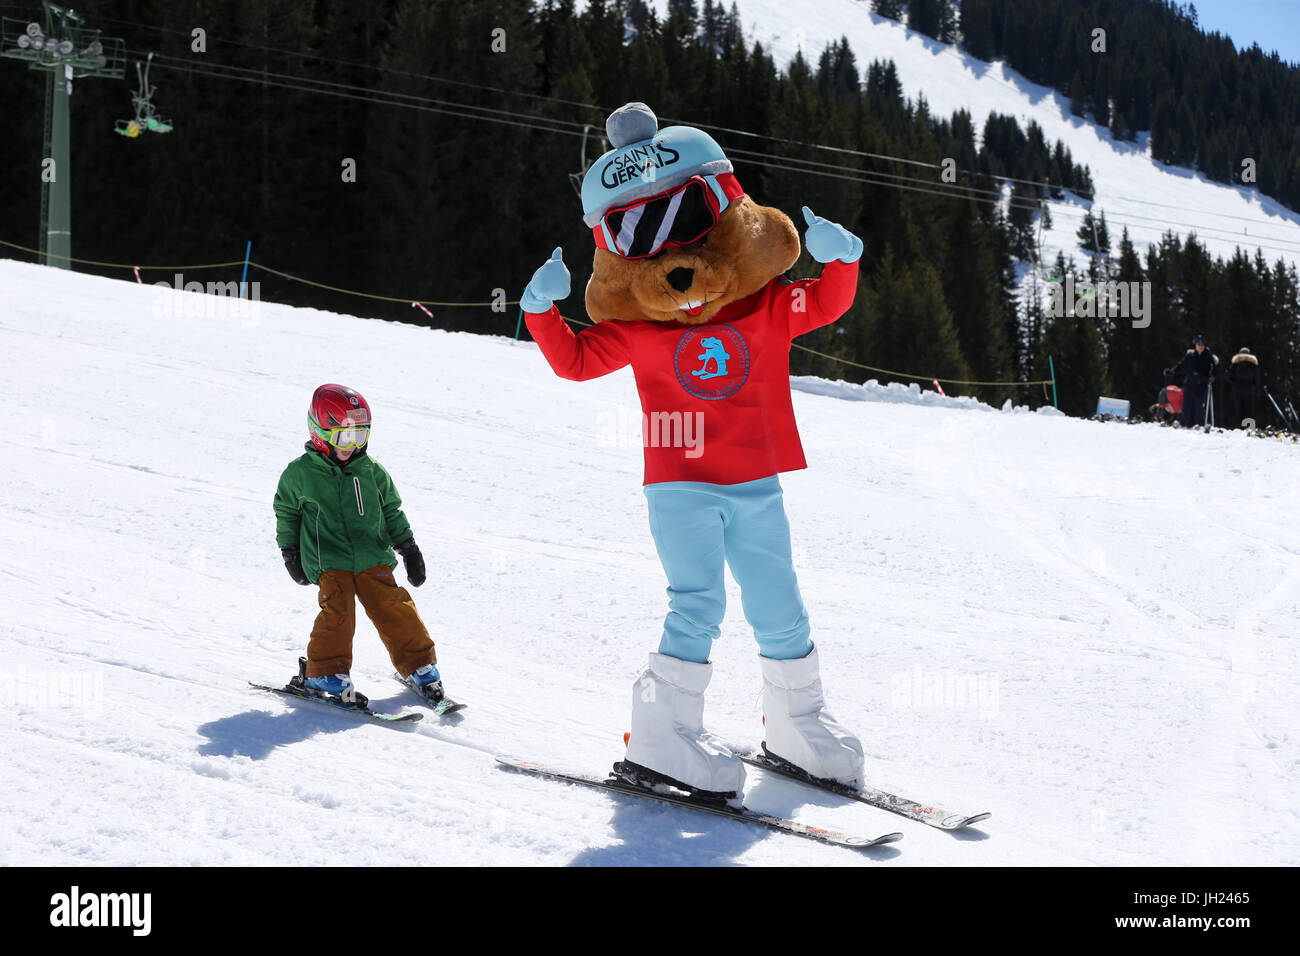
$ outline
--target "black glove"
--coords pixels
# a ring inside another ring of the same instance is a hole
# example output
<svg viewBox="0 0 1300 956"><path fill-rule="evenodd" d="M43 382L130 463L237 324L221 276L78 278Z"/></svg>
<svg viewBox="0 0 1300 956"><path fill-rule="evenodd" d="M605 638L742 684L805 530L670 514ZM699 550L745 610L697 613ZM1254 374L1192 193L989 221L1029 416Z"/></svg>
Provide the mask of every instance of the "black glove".
<svg viewBox="0 0 1300 956"><path fill-rule="evenodd" d="M302 567L300 549L296 547L288 547L280 549L287 570L292 579L298 584L307 586L311 583Z"/></svg>
<svg viewBox="0 0 1300 956"><path fill-rule="evenodd" d="M395 550L401 555L409 583L415 587L421 586L426 581L426 566L419 548L413 538L402 544L395 546Z"/></svg>
<svg viewBox="0 0 1300 956"><path fill-rule="evenodd" d="M1173 375L1173 370L1170 368L1166 368L1163 370L1163 374L1165 377L1169 377Z"/></svg>

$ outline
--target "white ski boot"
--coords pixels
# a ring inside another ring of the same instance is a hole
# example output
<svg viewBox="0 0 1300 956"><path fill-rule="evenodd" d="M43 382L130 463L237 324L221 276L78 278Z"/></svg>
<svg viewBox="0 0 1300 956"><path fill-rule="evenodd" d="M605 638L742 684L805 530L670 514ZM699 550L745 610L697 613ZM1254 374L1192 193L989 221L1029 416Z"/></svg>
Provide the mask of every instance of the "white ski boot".
<svg viewBox="0 0 1300 956"><path fill-rule="evenodd" d="M853 787L860 787L865 779L863 748L858 739L851 734L826 710L819 673L819 660L815 647L806 657L794 660L776 660L760 657L763 680L762 698L765 730L765 750L816 778L835 781Z"/></svg>
<svg viewBox="0 0 1300 956"><path fill-rule="evenodd" d="M702 727L704 703L703 693L711 678L712 665L685 661L652 652L647 668L634 684L632 718L626 760L614 765L617 775L642 787L668 783L703 799L739 806L745 779L744 763Z"/></svg>

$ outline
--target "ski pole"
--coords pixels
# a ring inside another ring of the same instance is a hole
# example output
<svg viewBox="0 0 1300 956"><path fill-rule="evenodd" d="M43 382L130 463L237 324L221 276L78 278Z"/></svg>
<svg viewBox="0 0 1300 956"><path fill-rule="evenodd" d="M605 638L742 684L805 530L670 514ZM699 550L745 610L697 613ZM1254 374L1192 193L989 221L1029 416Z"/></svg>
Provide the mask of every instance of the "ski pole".
<svg viewBox="0 0 1300 956"><path fill-rule="evenodd" d="M1278 414L1284 426L1288 431L1292 431L1290 421L1286 415L1268 390L1264 389L1266 395Z"/></svg>

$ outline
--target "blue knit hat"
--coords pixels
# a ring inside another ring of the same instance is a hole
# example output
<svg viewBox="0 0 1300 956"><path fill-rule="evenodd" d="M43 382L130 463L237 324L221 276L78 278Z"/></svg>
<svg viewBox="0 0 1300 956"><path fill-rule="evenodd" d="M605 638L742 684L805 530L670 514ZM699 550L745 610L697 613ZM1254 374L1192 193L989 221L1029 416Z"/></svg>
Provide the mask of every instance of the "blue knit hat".
<svg viewBox="0 0 1300 956"><path fill-rule="evenodd" d="M609 208L663 192L686 181L693 175L714 175L733 172L733 165L710 135L692 127L672 126L659 131L657 117L646 104L634 101L610 114L606 127L607 136L613 148L598 159L585 174L581 191L585 224L594 229Z"/></svg>

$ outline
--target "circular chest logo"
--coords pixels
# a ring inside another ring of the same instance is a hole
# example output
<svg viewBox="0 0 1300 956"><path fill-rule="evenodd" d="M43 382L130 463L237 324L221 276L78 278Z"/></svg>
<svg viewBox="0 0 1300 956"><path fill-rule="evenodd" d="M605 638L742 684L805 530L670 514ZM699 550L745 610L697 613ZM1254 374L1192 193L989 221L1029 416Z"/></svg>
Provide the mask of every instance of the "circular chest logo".
<svg viewBox="0 0 1300 956"><path fill-rule="evenodd" d="M748 377L750 362L747 346L741 335L731 325L721 324L690 329L684 333L677 346L675 361L677 378L684 389L693 396L706 400L717 400L729 397L740 389Z"/></svg>

